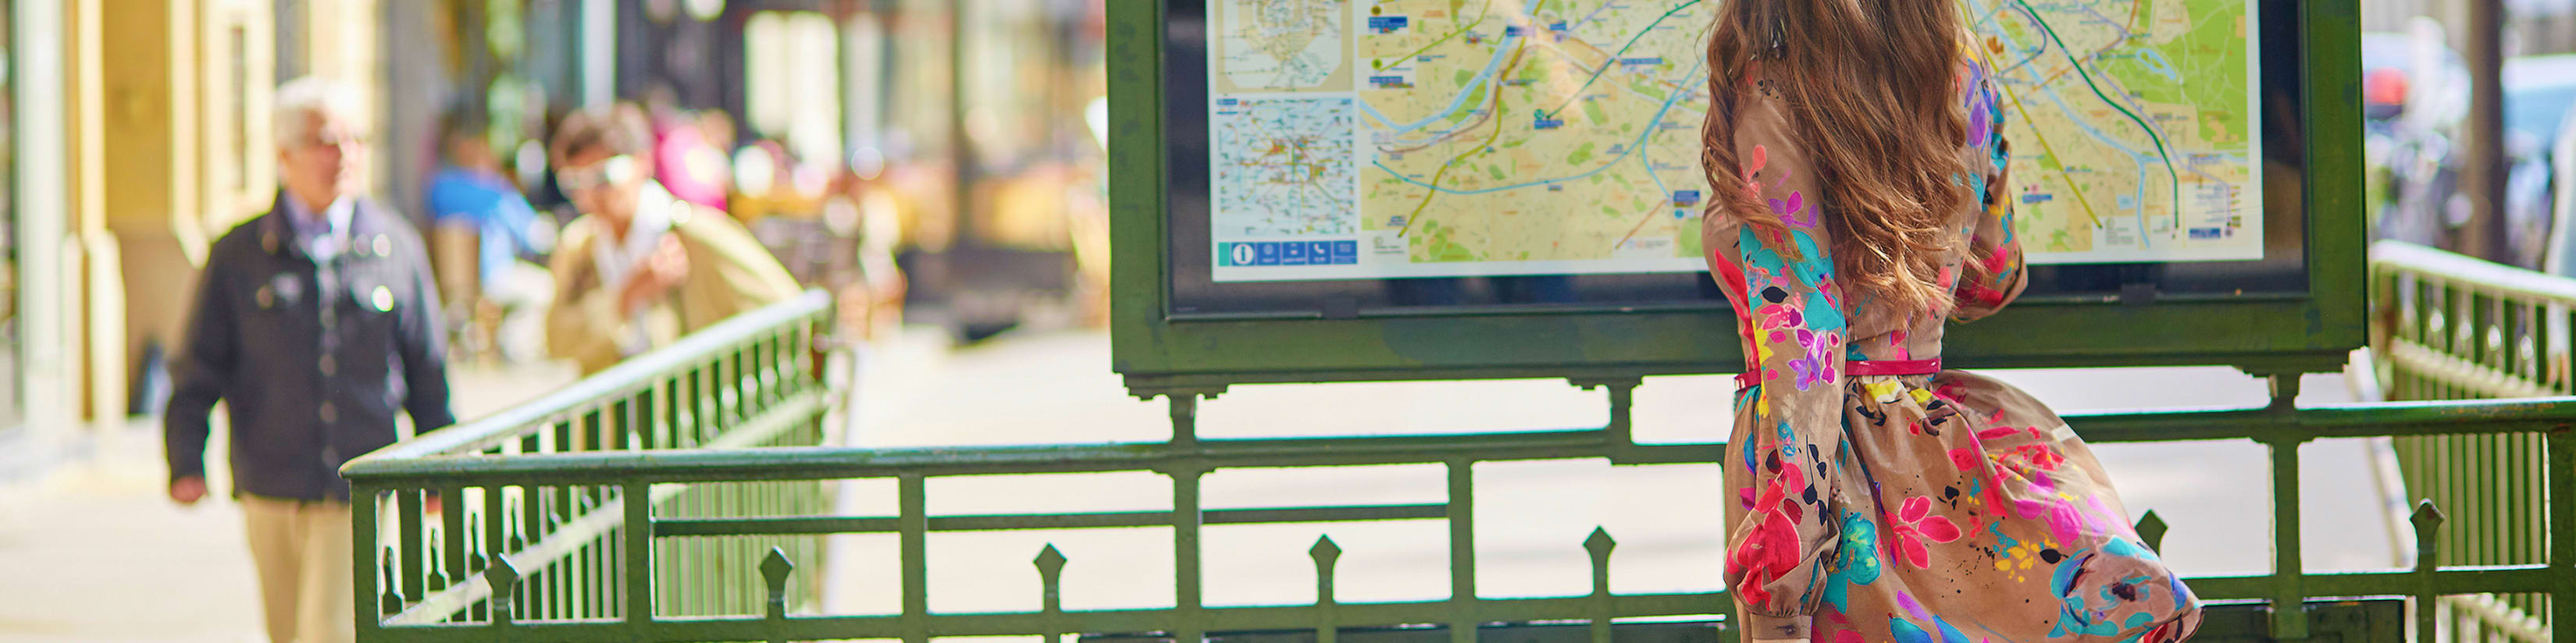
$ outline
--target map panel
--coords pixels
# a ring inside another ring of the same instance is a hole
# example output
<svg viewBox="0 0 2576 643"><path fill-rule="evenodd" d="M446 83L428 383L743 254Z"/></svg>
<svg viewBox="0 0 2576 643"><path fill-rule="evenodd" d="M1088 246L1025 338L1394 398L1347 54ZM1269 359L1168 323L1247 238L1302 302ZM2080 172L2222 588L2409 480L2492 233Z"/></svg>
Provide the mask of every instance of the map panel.
<svg viewBox="0 0 2576 643"><path fill-rule="evenodd" d="M1710 190L1698 165L1707 76L1702 48L1719 0L1210 0L1210 114L1213 278L1217 282L1687 272L1703 270L1696 221ZM2018 232L2035 263L2159 262L2260 259L2263 252L2254 0L1965 0L1976 36L1972 45L2002 92Z"/></svg>
<svg viewBox="0 0 2576 643"><path fill-rule="evenodd" d="M2033 263L2152 262L2261 259L2263 254L2257 41L2253 0L2110 0L2076 3L2021 0L1968 0L1975 26L2004 97L2006 132L2013 145L2011 198L2017 199L2016 226Z"/></svg>
<svg viewBox="0 0 2576 643"><path fill-rule="evenodd" d="M1698 166L1698 132L1706 101L1703 37L1717 5L1707 0L1360 0L1352 4L1347 30L1358 34L1351 61L1356 82L1346 89L1356 108L1357 203L1336 226L1312 216L1307 227L1253 226L1237 212L1220 203L1215 217L1217 281L1680 272L1704 270L1698 246L1697 215L1708 189ZM1223 175L1263 150L1228 150L1218 141L1214 172ZM1218 28L1211 57L1242 49ZM1256 192L1221 176L1216 188L1222 195ZM1216 102L1257 100L1259 92L1217 93ZM1327 249L1325 262L1298 262L1291 252L1312 252Z"/></svg>
<svg viewBox="0 0 2576 643"><path fill-rule="evenodd" d="M1359 115L1352 98L1289 98L1218 98L1212 114L1213 146L1212 191L1216 206L1211 236L1220 241L1267 238L1350 235L1355 229L1357 201L1358 142L1353 132Z"/></svg>
<svg viewBox="0 0 2576 643"><path fill-rule="evenodd" d="M1350 55L1352 34L1348 28L1351 0L1212 0L1211 7L1217 46L1212 48L1213 87L1224 93L1247 92L1348 91L1351 83Z"/></svg>

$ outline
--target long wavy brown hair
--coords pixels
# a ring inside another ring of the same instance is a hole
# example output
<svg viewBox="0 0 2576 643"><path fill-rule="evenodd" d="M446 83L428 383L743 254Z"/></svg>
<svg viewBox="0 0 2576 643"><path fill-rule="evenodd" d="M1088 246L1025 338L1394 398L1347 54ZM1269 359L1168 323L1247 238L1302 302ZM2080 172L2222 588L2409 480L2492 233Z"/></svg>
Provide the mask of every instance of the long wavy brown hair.
<svg viewBox="0 0 2576 643"><path fill-rule="evenodd" d="M1968 129L1956 86L1965 31L1952 0L1725 0L1712 30L1707 53L1712 101L1704 128L1704 169L1715 188L1707 217L1730 217L1776 239L1787 233L1786 222L1747 190L1735 143L1740 110L1755 97L1757 79L1787 106L1822 191L1824 220L1833 237L1831 251L1850 306L1866 300L1910 310L1945 309L1949 297L1936 287L1943 257L1954 245L1963 202L1971 199L1966 159L1960 151ZM1780 244L1778 250L1796 257L1797 244Z"/></svg>

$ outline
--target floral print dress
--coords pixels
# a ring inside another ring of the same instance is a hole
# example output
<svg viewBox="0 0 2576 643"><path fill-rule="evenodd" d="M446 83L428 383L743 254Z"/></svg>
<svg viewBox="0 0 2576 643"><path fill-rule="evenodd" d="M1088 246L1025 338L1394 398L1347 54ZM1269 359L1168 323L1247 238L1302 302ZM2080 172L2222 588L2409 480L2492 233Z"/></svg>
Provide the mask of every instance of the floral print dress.
<svg viewBox="0 0 2576 643"><path fill-rule="evenodd" d="M2009 384L1973 374L1922 367L1941 356L1945 318L1966 321L1992 314L2016 297L2026 282L2020 249L2013 236L2001 99L1978 62L1962 62L1956 83L1970 127L1961 151L1984 175L1964 178L1976 192L1942 275L1953 300L1931 310L1899 310L1850 299L1838 288L1819 177L1788 110L1755 71L1741 104L1735 142L1746 184L1789 224L1785 239L1714 214L1704 228L1713 272L1736 307L1750 365L1741 387L1725 473L1728 534L1726 577L1748 640L1808 638L1818 643L1910 642L2171 641L2188 637L2199 624L2198 600L2135 534L2127 512L2096 457L2055 412ZM1992 281L1957 284L1963 261L1984 261ZM1869 366L1912 360L1918 374L1875 375Z"/></svg>

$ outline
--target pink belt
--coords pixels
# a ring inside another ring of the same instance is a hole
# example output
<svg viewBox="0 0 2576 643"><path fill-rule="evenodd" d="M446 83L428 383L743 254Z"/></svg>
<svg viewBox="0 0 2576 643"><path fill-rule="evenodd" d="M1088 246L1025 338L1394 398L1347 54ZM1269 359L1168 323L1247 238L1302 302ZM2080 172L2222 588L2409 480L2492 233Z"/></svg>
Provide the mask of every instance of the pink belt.
<svg viewBox="0 0 2576 643"><path fill-rule="evenodd" d="M1844 374L1848 376L1894 376L1933 375L1942 370L1942 360L1938 358L1917 360L1853 360L1844 363ZM1760 385L1759 369L1736 375L1735 380L1740 390Z"/></svg>

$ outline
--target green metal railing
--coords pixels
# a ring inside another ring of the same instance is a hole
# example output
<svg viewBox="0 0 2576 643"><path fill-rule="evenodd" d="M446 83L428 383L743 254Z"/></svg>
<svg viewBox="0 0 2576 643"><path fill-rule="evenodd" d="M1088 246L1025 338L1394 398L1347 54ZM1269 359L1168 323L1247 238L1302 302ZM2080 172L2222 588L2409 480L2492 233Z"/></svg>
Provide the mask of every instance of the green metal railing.
<svg viewBox="0 0 2576 643"><path fill-rule="evenodd" d="M491 450L562 422L575 405L555 404L501 418L481 431L429 436L353 462L344 471L363 500L356 507L361 596L384 596L405 567L380 548L417 539L371 527L382 516L417 516L412 499L432 489L457 498L491 490L599 490L608 501L751 486L875 479L894 480L897 510L891 515L850 516L824 510L715 504L728 511L690 511L668 502L615 504L607 511L594 549L604 553L606 609L566 614L528 611L521 599L537 588L515 571L540 566L506 547L477 581L493 610L445 609L426 619L414 601L391 598L357 616L364 641L710 641L887 638L916 643L939 637L1135 632L1187 642L1221 631L1306 631L1319 643L1391 627L1444 627L1452 643L1471 643L1496 623L1581 623L1595 643L1609 643L1615 619L1685 617L1721 621L1730 604L1722 593L1615 594L1609 581L1616 540L1598 528L1580 546L1591 552L1592 592L1577 596L1485 597L1478 592L1475 489L1479 462L1588 459L1623 465L1720 463L1723 444L1639 445L1630 439L1631 381L1606 383L1612 418L1604 428L1478 435L1206 440L1196 437L1196 396L1171 398L1172 439L1160 443L955 449L741 448L709 441L692 448L495 453ZM2087 440L2097 443L2248 439L2269 448L2273 470L2275 571L2269 574L2188 579L2205 600L2268 601L2289 608L2212 620L2265 630L2257 638L2302 639L2329 627L2311 599L2437 595L2576 592L2576 478L2551 477L2550 562L2441 567L2435 550L2444 522L2429 505L2416 517L2422 551L2413 570L2305 570L2301 561L2299 447L2316 439L2385 436L2498 435L2541 436L2552 471L2576 468L2576 398L2507 402L2434 402L2292 408L2296 378L2276 379L2276 403L2268 408L2074 416L2068 419ZM1304 604L1210 608L1203 602L1202 533L1210 525L1431 520L1447 523L1449 599L1362 603L1337 600L1338 545L1322 538L1308 552L1316 568L1317 600ZM1171 529L1175 607L1150 609L1067 610L1060 601L1065 557L1051 545L1035 552L1041 608L1021 612L935 613L928 608L928 537L931 532L1164 527ZM902 608L887 614L812 614L796 592L816 577L812 550L772 549L757 569L716 558L670 554L669 545L703 539L793 539L852 533L896 533ZM1425 463L1446 468L1447 497L1439 503L1210 509L1202 503L1201 479L1226 469L1318 468ZM1170 481L1170 510L1099 513L932 514L927 503L929 480L950 477L1150 471ZM655 389L664 371L699 362L674 357L608 373L559 400L622 399L607 392ZM774 314L718 329L735 334L781 322ZM735 591L730 607L673 599ZM2416 610L2414 627L2435 632L2435 610ZM2166 528L2151 519L2140 529L2152 547ZM694 337L687 346L707 350L723 342ZM771 398L817 394L768 389Z"/></svg>
<svg viewBox="0 0 2576 643"><path fill-rule="evenodd" d="M808 515L828 509L821 485L810 481L783 481L704 487L677 484L645 489L599 481L552 481L483 473L553 458L614 454L650 458L667 454L823 444L826 412L838 397L819 372L832 305L824 293L810 292L795 300L729 320L533 401L477 421L422 435L361 458L344 468L354 482L355 530L362 637L463 623L610 621L656 609L661 614L726 614L758 609L765 594L804 604L820 589L812 584L762 586L748 571L772 550L810 560L820 550L818 537L770 534L755 538L650 538L643 515L658 517L650 526L760 515Z"/></svg>
<svg viewBox="0 0 2576 643"><path fill-rule="evenodd" d="M2381 390L2396 400L2461 400L2527 398L2576 394L2569 367L2571 308L2576 308L2576 281L2411 244L2383 241L2372 247L2371 272L2375 310L2371 343ZM2409 495L2436 503L2450 512L2456 525L2437 541L2442 560L2484 565L2537 563L2548 557L2548 484L2550 468L2543 436L2525 434L2413 437L2393 441ZM2550 641L2549 599L2533 595L2451 597L2442 608L2458 615L2456 636L2479 641L2489 631L2520 641Z"/></svg>

